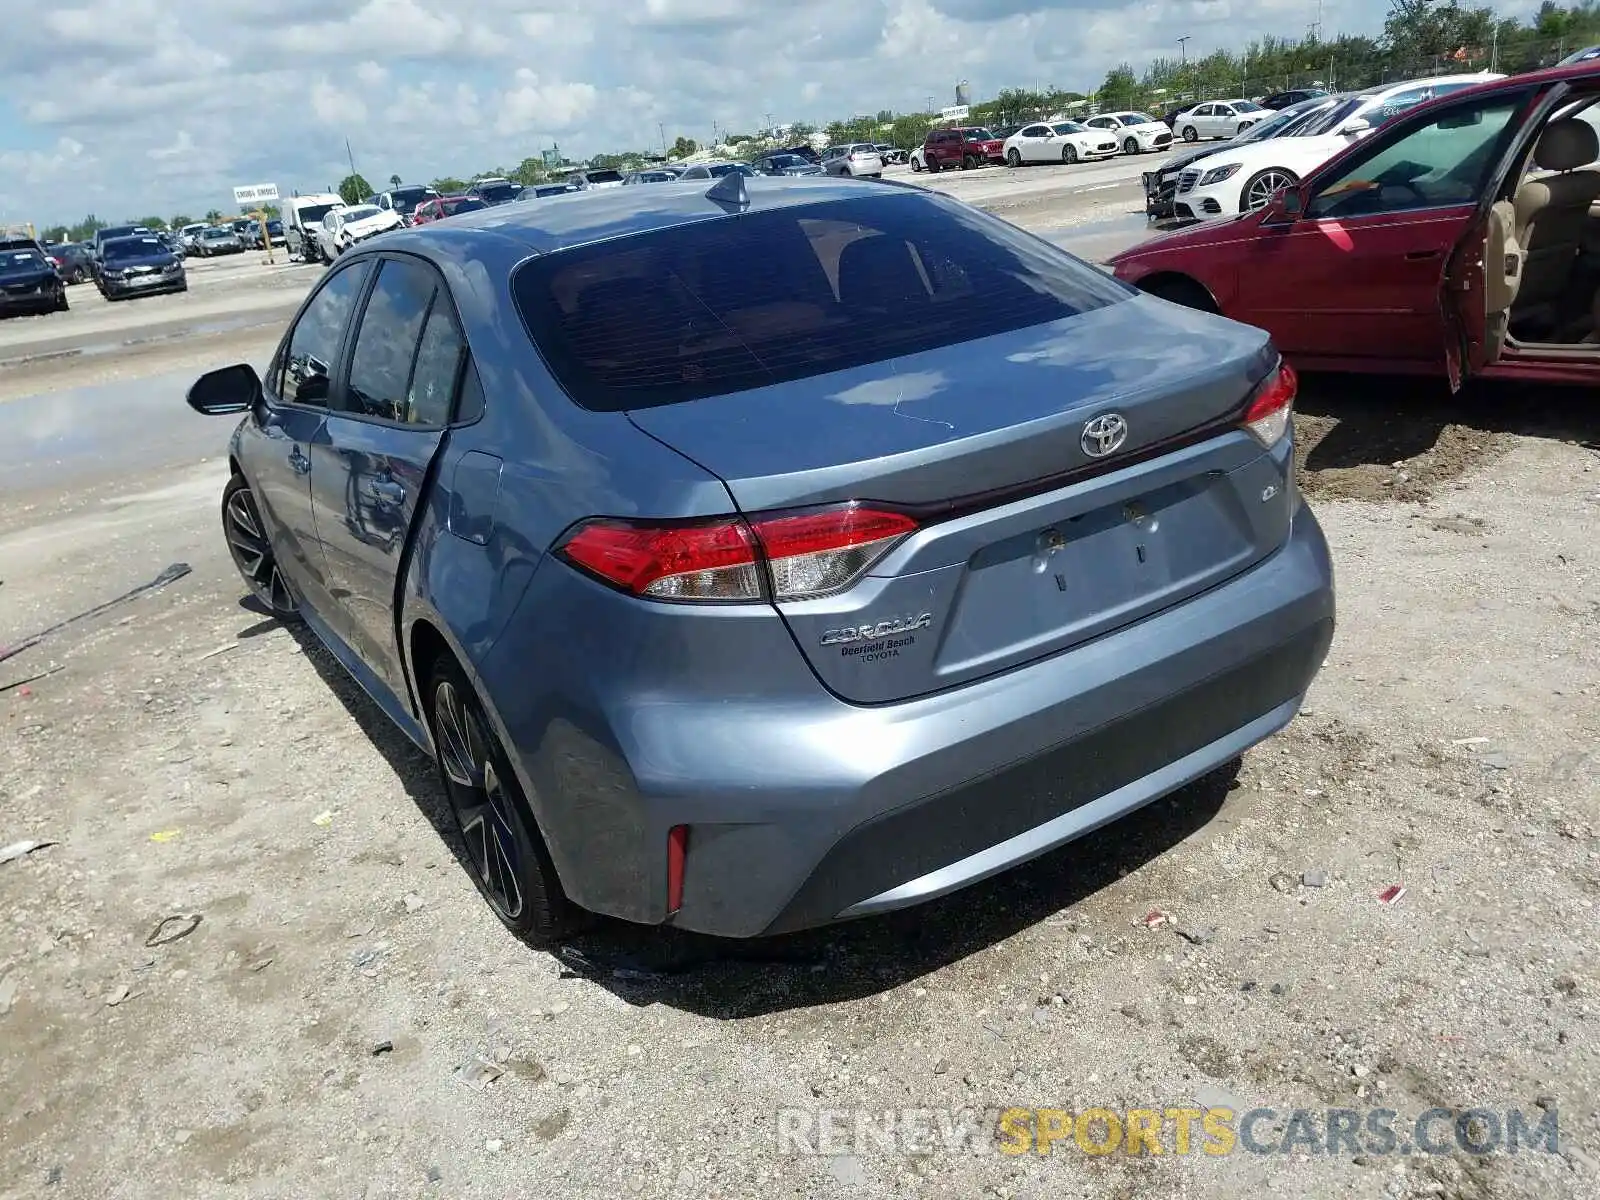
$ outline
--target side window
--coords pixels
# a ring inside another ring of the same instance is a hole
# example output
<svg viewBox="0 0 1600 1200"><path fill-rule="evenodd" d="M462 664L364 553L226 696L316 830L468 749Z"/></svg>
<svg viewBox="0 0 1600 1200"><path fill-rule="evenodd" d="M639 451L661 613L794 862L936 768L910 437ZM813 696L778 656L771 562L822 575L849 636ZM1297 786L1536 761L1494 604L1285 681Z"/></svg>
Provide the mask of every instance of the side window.
<svg viewBox="0 0 1600 1200"><path fill-rule="evenodd" d="M414 368L406 396L406 410L401 419L413 424L439 426L448 423L465 350L465 344L444 292L440 290L435 293L434 301L423 328Z"/></svg>
<svg viewBox="0 0 1600 1200"><path fill-rule="evenodd" d="M1523 105L1522 95L1493 97L1456 104L1424 123L1392 137L1375 136L1333 177L1321 182L1307 209L1308 217L1337 218L1475 203L1515 128L1512 120Z"/></svg>
<svg viewBox="0 0 1600 1200"><path fill-rule="evenodd" d="M332 274L314 297L291 332L282 364L282 377L277 389L282 400L287 403L322 407L328 404L331 372L356 300L370 270L369 264L363 261Z"/></svg>
<svg viewBox="0 0 1600 1200"><path fill-rule="evenodd" d="M424 326L436 289L435 277L426 267L401 260L384 260L362 316L354 348L342 409L354 415L400 422L412 421L408 390Z"/></svg>
<svg viewBox="0 0 1600 1200"><path fill-rule="evenodd" d="M466 359L465 368L462 373L460 397L455 416L455 420L460 423L469 423L482 417L485 402L483 386L476 368L469 355Z"/></svg>

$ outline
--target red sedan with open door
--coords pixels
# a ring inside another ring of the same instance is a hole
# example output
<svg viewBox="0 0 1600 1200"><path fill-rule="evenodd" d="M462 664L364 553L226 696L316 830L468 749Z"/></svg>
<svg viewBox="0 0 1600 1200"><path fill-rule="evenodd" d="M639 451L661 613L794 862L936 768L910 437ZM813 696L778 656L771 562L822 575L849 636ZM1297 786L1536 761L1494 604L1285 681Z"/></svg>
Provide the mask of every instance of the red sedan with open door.
<svg viewBox="0 0 1600 1200"><path fill-rule="evenodd" d="M1600 63L1584 63L1500 80L1421 105L1344 151L1258 211L1161 234L1110 259L1117 277L1168 300L1213 310L1268 330L1283 353L1303 369L1445 375L1455 389L1468 376L1593 385L1600 375Z"/></svg>

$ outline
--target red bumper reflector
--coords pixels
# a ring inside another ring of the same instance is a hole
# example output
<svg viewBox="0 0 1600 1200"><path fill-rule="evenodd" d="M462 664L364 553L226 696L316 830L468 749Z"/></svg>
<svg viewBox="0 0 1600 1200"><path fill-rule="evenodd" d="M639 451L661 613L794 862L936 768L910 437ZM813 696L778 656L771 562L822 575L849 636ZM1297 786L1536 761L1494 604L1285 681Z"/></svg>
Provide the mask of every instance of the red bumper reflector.
<svg viewBox="0 0 1600 1200"><path fill-rule="evenodd" d="M689 829L686 824L670 828L667 841L668 857L667 870L668 916L677 913L682 906L685 864Z"/></svg>

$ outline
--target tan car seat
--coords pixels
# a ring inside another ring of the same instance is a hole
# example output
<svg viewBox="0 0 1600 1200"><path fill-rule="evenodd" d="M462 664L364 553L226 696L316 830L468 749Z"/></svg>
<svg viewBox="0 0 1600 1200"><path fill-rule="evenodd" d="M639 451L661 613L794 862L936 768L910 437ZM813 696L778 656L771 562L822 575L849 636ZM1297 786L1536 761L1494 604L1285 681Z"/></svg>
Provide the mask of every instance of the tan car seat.
<svg viewBox="0 0 1600 1200"><path fill-rule="evenodd" d="M1585 169L1600 158L1600 138L1592 125L1575 117L1553 121L1544 131L1533 154L1536 166L1557 173L1523 181L1515 194L1516 239L1527 255L1517 296L1518 313L1552 304L1563 294L1584 242L1591 206L1600 195L1600 171Z"/></svg>

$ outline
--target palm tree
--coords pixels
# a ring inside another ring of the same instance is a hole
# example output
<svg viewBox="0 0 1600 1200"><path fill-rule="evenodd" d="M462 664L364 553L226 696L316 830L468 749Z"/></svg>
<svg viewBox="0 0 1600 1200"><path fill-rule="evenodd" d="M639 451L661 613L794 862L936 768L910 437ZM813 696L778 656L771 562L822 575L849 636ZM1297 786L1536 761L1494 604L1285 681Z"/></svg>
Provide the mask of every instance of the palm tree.
<svg viewBox="0 0 1600 1200"><path fill-rule="evenodd" d="M388 178L392 188L397 188L401 185L402 181L401 177L397 174L393 174Z"/></svg>
<svg viewBox="0 0 1600 1200"><path fill-rule="evenodd" d="M218 223L222 220L222 215L219 210L211 209L205 215L205 220L209 223L214 225Z"/></svg>

